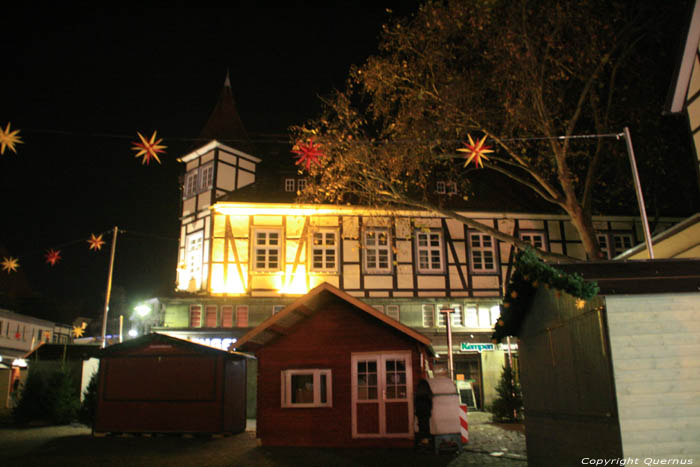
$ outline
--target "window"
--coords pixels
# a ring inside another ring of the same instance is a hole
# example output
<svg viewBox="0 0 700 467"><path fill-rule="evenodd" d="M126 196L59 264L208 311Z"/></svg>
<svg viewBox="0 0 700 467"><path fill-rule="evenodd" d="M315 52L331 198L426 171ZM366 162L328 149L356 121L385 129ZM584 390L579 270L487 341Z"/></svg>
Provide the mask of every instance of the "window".
<svg viewBox="0 0 700 467"><path fill-rule="evenodd" d="M311 258L312 262L311 267L311 271L335 271L337 268L337 232L330 230L312 232L312 251Z"/></svg>
<svg viewBox="0 0 700 467"><path fill-rule="evenodd" d="M306 188L307 184L307 180L305 179L300 179L298 180L297 181L297 188L300 192L301 191Z"/></svg>
<svg viewBox="0 0 700 467"><path fill-rule="evenodd" d="M400 315L400 309L399 305L387 305L386 308L386 315L391 318L397 321L399 321Z"/></svg>
<svg viewBox="0 0 700 467"><path fill-rule="evenodd" d="M272 314L274 315L278 313L284 309L285 307L285 305L273 305L272 310Z"/></svg>
<svg viewBox="0 0 700 467"><path fill-rule="evenodd" d="M597 233L597 238L601 252L609 259L610 259L620 254L633 246L633 237L631 234L615 233Z"/></svg>
<svg viewBox="0 0 700 467"><path fill-rule="evenodd" d="M199 168L200 178L200 182L199 191L205 191L213 186L213 178L214 168L213 164L209 164L205 166Z"/></svg>
<svg viewBox="0 0 700 467"><path fill-rule="evenodd" d="M419 272L441 272L443 269L443 258L442 233L438 231L434 231L426 232L417 230L416 235L417 266Z"/></svg>
<svg viewBox="0 0 700 467"><path fill-rule="evenodd" d="M479 328L478 317L478 311L476 305L468 305L466 309L466 314L465 318L466 326L470 328Z"/></svg>
<svg viewBox="0 0 700 467"><path fill-rule="evenodd" d="M237 327L249 327L249 311L247 305L240 305L236 307L236 319Z"/></svg>
<svg viewBox="0 0 700 467"><path fill-rule="evenodd" d="M201 325L201 306L199 305L191 305L190 308L190 327L200 327Z"/></svg>
<svg viewBox="0 0 700 467"><path fill-rule="evenodd" d="M294 192L295 190L295 179L291 178L286 178L285 181L285 192Z"/></svg>
<svg viewBox="0 0 700 467"><path fill-rule="evenodd" d="M384 306L382 305L378 305L374 304L376 305L372 305L373 308L382 313L384 313Z"/></svg>
<svg viewBox="0 0 700 467"><path fill-rule="evenodd" d="M185 178L184 193L184 197L188 197L193 195L197 193L198 170L196 169L187 173Z"/></svg>
<svg viewBox="0 0 700 467"><path fill-rule="evenodd" d="M297 407L332 407L332 381L330 369L291 369L281 371L281 382L282 386L281 391L282 399L281 403L282 407L292 408Z"/></svg>
<svg viewBox="0 0 700 467"><path fill-rule="evenodd" d="M628 249L632 248L632 236L628 234L613 234L613 240L615 252L616 255L621 253Z"/></svg>
<svg viewBox="0 0 700 467"><path fill-rule="evenodd" d="M529 243L535 248L543 250L545 249L545 241L543 233L531 232L524 232L526 233L521 233L520 238L524 241Z"/></svg>
<svg viewBox="0 0 700 467"><path fill-rule="evenodd" d="M207 305L205 309L205 327L210 328L217 326L217 305Z"/></svg>
<svg viewBox="0 0 700 467"><path fill-rule="evenodd" d="M221 307L221 327L232 328L233 326L233 306L229 305L225 305Z"/></svg>
<svg viewBox="0 0 700 467"><path fill-rule="evenodd" d="M280 269L281 245L281 238L280 230L256 230L254 238L254 252L255 270L262 271L276 271Z"/></svg>
<svg viewBox="0 0 700 467"><path fill-rule="evenodd" d="M453 327L457 326L463 328L464 324L462 313L462 309L461 305L457 304L451 305L437 305L438 313L438 327L446 327L446 314L440 310L449 309L455 310L450 314L451 318L451 326Z"/></svg>
<svg viewBox="0 0 700 467"><path fill-rule="evenodd" d="M444 181L437 181L436 186L436 193L441 194L445 194L446 192L446 185Z"/></svg>
<svg viewBox="0 0 700 467"><path fill-rule="evenodd" d="M190 275L190 280L194 280L196 283L201 276L203 251L202 253L203 234L202 232L198 232L187 237L187 245L186 268Z"/></svg>
<svg viewBox="0 0 700 467"><path fill-rule="evenodd" d="M386 273L391 272L390 253L390 239L388 229L369 229L364 232L364 247L365 271L371 273Z"/></svg>
<svg viewBox="0 0 700 467"><path fill-rule="evenodd" d="M498 313L494 312L488 308L480 307L478 310L479 328L491 328L493 324L498 318ZM493 319L495 315L495 320Z"/></svg>
<svg viewBox="0 0 700 467"><path fill-rule="evenodd" d="M209 189L213 186L214 170L213 162L206 165L192 170L186 174L185 179L183 193L183 197L187 198Z"/></svg>
<svg viewBox="0 0 700 467"><path fill-rule="evenodd" d="M457 186L456 182L447 182L446 184L447 194L452 195L457 194Z"/></svg>
<svg viewBox="0 0 700 467"><path fill-rule="evenodd" d="M470 254L472 270L475 272L494 272L496 271L494 242L492 236L481 233L472 232L469 236L470 240Z"/></svg>
<svg viewBox="0 0 700 467"><path fill-rule="evenodd" d="M435 325L434 313L435 309L434 305L430 304L422 304L422 319L423 327L434 327Z"/></svg>

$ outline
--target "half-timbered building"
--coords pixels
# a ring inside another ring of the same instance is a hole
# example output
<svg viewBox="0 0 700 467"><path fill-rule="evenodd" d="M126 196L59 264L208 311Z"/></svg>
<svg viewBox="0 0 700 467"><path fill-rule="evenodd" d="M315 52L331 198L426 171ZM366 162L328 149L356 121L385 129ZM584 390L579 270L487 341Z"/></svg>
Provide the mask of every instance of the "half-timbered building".
<svg viewBox="0 0 700 467"><path fill-rule="evenodd" d="M152 300L160 315L153 330L227 349L236 339L324 281L366 303L390 317L430 338L438 355L438 364L447 360L446 325L442 309L451 309L455 373L473 381L480 407L491 403L504 361L508 349L490 342L492 328L499 315L499 305L514 254L512 246L450 218L424 211L379 209L360 206L305 204L295 202L296 191L306 182L292 164L290 154L279 160L251 154L235 147L246 138L233 130L180 158L185 168L177 277L177 294ZM494 209L476 209L467 205L458 211L500 231L515 235L542 249L584 259L584 248L567 216L549 212L528 212L521 199ZM641 242L643 235L639 220L629 216L594 217L601 248L610 258ZM452 196L449 182L435 184L435 196ZM228 82L222 93L230 111L235 111ZM658 227L671 225L669 219Z"/></svg>

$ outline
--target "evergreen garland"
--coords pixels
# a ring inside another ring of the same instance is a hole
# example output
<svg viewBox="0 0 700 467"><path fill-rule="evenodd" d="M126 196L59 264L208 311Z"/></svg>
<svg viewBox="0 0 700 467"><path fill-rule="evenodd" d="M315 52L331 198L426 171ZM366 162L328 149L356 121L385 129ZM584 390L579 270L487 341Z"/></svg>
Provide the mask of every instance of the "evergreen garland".
<svg viewBox="0 0 700 467"><path fill-rule="evenodd" d="M530 306L538 287L543 286L564 292L582 300L588 300L596 296L599 290L597 283L593 282L586 282L580 274L568 274L541 261L530 247L518 252L515 262L515 268L507 287L505 296L500 307L501 315L496 324L492 336L492 340L497 343L507 336L518 336L524 319L530 310Z"/></svg>

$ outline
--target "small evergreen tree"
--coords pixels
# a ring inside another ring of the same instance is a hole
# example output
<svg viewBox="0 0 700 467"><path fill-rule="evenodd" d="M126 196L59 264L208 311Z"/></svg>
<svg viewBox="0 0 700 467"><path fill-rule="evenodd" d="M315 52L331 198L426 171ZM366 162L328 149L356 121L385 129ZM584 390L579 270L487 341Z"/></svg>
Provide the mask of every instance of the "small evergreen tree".
<svg viewBox="0 0 700 467"><path fill-rule="evenodd" d="M76 392L76 384L68 368L62 367L61 369L53 372L49 375L47 388L48 410L49 419L55 424L66 424L70 423L76 419L80 406L79 396Z"/></svg>
<svg viewBox="0 0 700 467"><path fill-rule="evenodd" d="M69 369L62 365L60 369L52 371L40 371L30 368L26 381L21 388L17 403L13 410L13 416L15 423L21 426L33 421L43 422L48 421L57 424L66 424L75 420L80 406L80 402L75 390L75 383Z"/></svg>
<svg viewBox="0 0 700 467"><path fill-rule="evenodd" d="M493 415L494 421L505 422L516 422L522 420L523 412L523 405L521 389L519 384L515 381L513 371L507 359L497 388L498 396L491 407L491 411Z"/></svg>
<svg viewBox="0 0 700 467"><path fill-rule="evenodd" d="M98 372L94 372L91 377L87 387L83 394L83 401L82 401L79 413L79 421L88 426L93 427L97 403L97 394Z"/></svg>

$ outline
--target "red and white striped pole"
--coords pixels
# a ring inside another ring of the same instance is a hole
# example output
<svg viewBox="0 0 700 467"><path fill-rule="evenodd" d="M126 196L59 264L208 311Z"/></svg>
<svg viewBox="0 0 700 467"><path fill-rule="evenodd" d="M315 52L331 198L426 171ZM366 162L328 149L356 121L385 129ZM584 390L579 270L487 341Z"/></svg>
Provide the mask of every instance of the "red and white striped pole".
<svg viewBox="0 0 700 467"><path fill-rule="evenodd" d="M460 420L460 424L461 444L468 444L469 441L468 436L467 408L467 404L460 404L460 411L459 416Z"/></svg>

